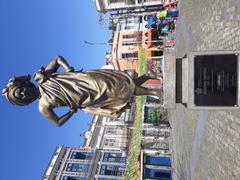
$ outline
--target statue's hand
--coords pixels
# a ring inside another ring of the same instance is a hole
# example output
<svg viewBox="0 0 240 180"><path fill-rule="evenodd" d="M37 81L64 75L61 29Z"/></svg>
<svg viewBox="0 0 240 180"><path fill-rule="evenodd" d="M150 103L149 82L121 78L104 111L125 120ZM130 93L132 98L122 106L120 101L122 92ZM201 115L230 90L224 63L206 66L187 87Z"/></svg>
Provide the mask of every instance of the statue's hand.
<svg viewBox="0 0 240 180"><path fill-rule="evenodd" d="M42 83L49 79L49 75L50 76L47 72L46 74L44 67L42 67L39 69L38 70L35 74L34 76L34 80L41 84Z"/></svg>
<svg viewBox="0 0 240 180"><path fill-rule="evenodd" d="M73 107L71 107L70 110L71 113L76 113L77 112L77 108Z"/></svg>
<svg viewBox="0 0 240 180"><path fill-rule="evenodd" d="M74 72L75 71L73 67L70 67L66 69L66 72Z"/></svg>

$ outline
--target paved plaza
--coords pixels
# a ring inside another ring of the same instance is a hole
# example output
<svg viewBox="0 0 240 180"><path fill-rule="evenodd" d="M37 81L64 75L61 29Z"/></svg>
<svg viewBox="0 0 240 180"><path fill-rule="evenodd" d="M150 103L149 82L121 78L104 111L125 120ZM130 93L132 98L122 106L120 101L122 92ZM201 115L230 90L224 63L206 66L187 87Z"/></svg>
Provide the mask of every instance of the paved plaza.
<svg viewBox="0 0 240 180"><path fill-rule="evenodd" d="M172 143L173 147L174 173L175 178L185 180L203 180L207 179L228 180L235 180L240 178L240 111L234 111L206 110L202 111L194 110L190 110L181 104L177 104L176 109L168 111L172 129L173 138ZM200 51L213 51L220 50L224 51L235 50L240 51L240 5L239 1L229 0L180 0L179 4L180 16L177 25L177 37L176 54L177 58L181 58L187 53L191 51L199 52Z"/></svg>

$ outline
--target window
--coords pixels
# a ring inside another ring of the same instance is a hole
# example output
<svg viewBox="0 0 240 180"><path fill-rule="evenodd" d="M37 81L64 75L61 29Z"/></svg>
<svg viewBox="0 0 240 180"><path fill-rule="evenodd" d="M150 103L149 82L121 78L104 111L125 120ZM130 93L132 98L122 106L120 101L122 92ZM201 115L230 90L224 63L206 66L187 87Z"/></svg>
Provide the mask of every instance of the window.
<svg viewBox="0 0 240 180"><path fill-rule="evenodd" d="M127 24L124 26L124 30L130 30L135 28L135 24L133 23L128 23L130 24Z"/></svg>
<svg viewBox="0 0 240 180"><path fill-rule="evenodd" d="M138 56L138 53L136 52L132 53L123 53L122 55L122 59L135 58L139 57Z"/></svg>
<svg viewBox="0 0 240 180"><path fill-rule="evenodd" d="M153 56L162 56L163 55L163 51L153 51Z"/></svg>
<svg viewBox="0 0 240 180"><path fill-rule="evenodd" d="M161 119L162 119L162 116L158 108L149 107L145 107L144 112L144 123L146 123L159 124Z"/></svg>
<svg viewBox="0 0 240 180"><path fill-rule="evenodd" d="M89 164L85 164L73 163L68 163L66 170L66 171L75 172L83 172L87 173L90 169L90 165Z"/></svg>
<svg viewBox="0 0 240 180"><path fill-rule="evenodd" d="M121 37L125 40L126 39L130 39L139 41L142 40L142 33L138 32L134 32L133 34L125 34Z"/></svg>
<svg viewBox="0 0 240 180"><path fill-rule="evenodd" d="M107 130L106 134L116 134L117 131L116 128L108 127Z"/></svg>
<svg viewBox="0 0 240 180"><path fill-rule="evenodd" d="M123 39L136 38L138 36L135 34L125 34L124 36L123 34Z"/></svg>
<svg viewBox="0 0 240 180"><path fill-rule="evenodd" d="M151 169L144 167L144 178L152 178L157 179L161 178L159 179L170 180L171 178L171 171L169 170L155 169Z"/></svg>
<svg viewBox="0 0 240 180"><path fill-rule="evenodd" d="M116 162L125 163L126 161L126 156L125 156L121 153L104 153L103 158L103 162Z"/></svg>
<svg viewBox="0 0 240 180"><path fill-rule="evenodd" d="M170 178L171 177L169 173L159 172L155 172L154 177L166 178Z"/></svg>
<svg viewBox="0 0 240 180"><path fill-rule="evenodd" d="M127 46L136 45L137 43L136 39L135 41L122 41L122 46Z"/></svg>
<svg viewBox="0 0 240 180"><path fill-rule="evenodd" d="M120 3L124 1L122 0L109 0L109 4L114 3Z"/></svg>
<svg viewBox="0 0 240 180"><path fill-rule="evenodd" d="M160 100L152 96L147 96L146 101L146 102L151 103L160 103Z"/></svg>
<svg viewBox="0 0 240 180"><path fill-rule="evenodd" d="M81 152L73 151L70 156L70 159L81 159L85 160L83 159L87 160L91 160L93 158L94 154L93 152Z"/></svg>
<svg viewBox="0 0 240 180"><path fill-rule="evenodd" d="M126 23L135 23L135 19L133 18L127 18L126 21Z"/></svg>
<svg viewBox="0 0 240 180"><path fill-rule="evenodd" d="M122 3L124 1L122 0L107 0L108 5L114 4L117 3Z"/></svg>
<svg viewBox="0 0 240 180"><path fill-rule="evenodd" d="M88 180L88 178L87 177L83 177L71 176L65 176L61 179L64 180Z"/></svg>
<svg viewBox="0 0 240 180"><path fill-rule="evenodd" d="M103 175L118 176L122 176L124 173L125 168L124 166L112 165L101 165L101 167L100 174Z"/></svg>
<svg viewBox="0 0 240 180"><path fill-rule="evenodd" d="M153 165L166 166L171 166L171 161L169 157L165 157L149 156L145 156L145 161L144 163L149 165Z"/></svg>
<svg viewBox="0 0 240 180"><path fill-rule="evenodd" d="M116 143L116 139L114 139L106 138L105 141L104 145L107 146L112 146L110 147L116 146L114 144Z"/></svg>
<svg viewBox="0 0 240 180"><path fill-rule="evenodd" d="M142 0L145 2L149 2L156 1L160 1L158 0Z"/></svg>

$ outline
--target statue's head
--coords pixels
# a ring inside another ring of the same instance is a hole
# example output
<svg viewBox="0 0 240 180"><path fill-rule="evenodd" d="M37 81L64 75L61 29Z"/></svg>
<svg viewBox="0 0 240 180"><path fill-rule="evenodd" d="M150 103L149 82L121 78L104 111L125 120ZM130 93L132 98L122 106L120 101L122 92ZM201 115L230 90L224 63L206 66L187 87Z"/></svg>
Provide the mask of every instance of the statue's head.
<svg viewBox="0 0 240 180"><path fill-rule="evenodd" d="M30 83L31 76L29 75L25 76L23 76L11 78L9 81L9 82L2 92L2 95L5 96L8 101L15 105L19 105L22 106L30 104L32 102L38 98L38 95L36 86L31 82Z"/></svg>

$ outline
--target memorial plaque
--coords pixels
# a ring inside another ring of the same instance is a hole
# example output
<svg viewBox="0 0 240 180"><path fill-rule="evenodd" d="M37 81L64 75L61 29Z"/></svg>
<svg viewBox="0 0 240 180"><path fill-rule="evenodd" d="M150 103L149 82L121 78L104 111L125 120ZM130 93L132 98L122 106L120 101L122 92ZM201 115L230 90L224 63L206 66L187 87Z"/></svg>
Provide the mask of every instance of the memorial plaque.
<svg viewBox="0 0 240 180"><path fill-rule="evenodd" d="M195 106L237 106L238 100L238 58L238 54L213 54L211 55L198 55L194 56L194 102Z"/></svg>

